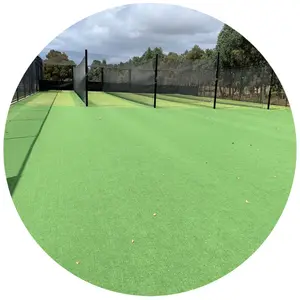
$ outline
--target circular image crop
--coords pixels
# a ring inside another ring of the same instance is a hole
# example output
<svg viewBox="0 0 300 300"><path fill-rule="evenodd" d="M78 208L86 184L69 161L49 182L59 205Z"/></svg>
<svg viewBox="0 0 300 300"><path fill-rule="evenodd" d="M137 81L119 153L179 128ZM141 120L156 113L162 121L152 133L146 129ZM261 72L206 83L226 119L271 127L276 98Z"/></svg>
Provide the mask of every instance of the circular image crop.
<svg viewBox="0 0 300 300"><path fill-rule="evenodd" d="M85 281L108 290L134 295L167 295L189 291L206 285L226 275L243 263L262 245L278 221L288 199L293 180L296 158L296 138L292 114L286 94L271 66L256 48L234 29L209 16L178 6L151 4L140 4L120 7L93 15L70 27L45 47L28 68L16 89L8 114L5 131L4 156L7 181L13 201L22 220L31 235L50 257L63 267Z"/></svg>

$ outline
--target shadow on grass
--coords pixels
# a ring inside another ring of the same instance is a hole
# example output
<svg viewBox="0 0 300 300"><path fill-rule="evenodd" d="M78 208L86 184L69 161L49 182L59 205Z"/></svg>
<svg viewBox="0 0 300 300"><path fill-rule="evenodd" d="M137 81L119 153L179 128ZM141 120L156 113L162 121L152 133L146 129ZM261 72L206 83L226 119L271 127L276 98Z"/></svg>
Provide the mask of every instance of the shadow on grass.
<svg viewBox="0 0 300 300"><path fill-rule="evenodd" d="M34 107L26 106L22 103L14 104L14 108L9 111L6 124L4 142L4 158L7 183L12 197L18 184L31 153L36 142L48 117L49 114L58 94L57 92L52 94L48 94L45 98L45 102L47 105L43 104L43 108L38 110Z"/></svg>
<svg viewBox="0 0 300 300"><path fill-rule="evenodd" d="M151 107L155 106L154 105L154 98L150 97L146 97L143 95L137 93L119 92L106 92L106 94L128 101L135 103L139 105Z"/></svg>
<svg viewBox="0 0 300 300"><path fill-rule="evenodd" d="M7 179L7 183L11 194L12 196L14 189L15 191L15 185L16 187L18 180L19 182L19 176L15 176L13 177L5 178Z"/></svg>
<svg viewBox="0 0 300 300"><path fill-rule="evenodd" d="M179 96L175 95L171 95L157 94L157 105L160 106L161 101L165 101L171 103L175 103L180 104L185 106L196 107L207 108L211 108L212 104L211 105L209 101L202 101L184 97ZM146 94L140 94L146 97L150 97ZM210 106L208 105L209 103L210 105Z"/></svg>

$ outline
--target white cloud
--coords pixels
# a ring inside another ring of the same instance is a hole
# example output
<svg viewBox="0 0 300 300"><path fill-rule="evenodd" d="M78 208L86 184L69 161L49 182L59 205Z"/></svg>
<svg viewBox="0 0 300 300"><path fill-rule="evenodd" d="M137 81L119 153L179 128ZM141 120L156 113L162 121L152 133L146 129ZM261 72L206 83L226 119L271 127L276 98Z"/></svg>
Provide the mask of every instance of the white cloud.
<svg viewBox="0 0 300 300"><path fill-rule="evenodd" d="M45 50L52 49L69 52L72 51L74 57L76 51L79 57L83 55L84 49L88 49L89 53L93 53L94 60L98 55L99 60L105 58L126 59L135 55L140 55L149 47L162 47L165 52L173 51L181 53L197 44L203 48L211 48L215 46L218 34L223 26L221 22L211 17L192 10L176 6L160 4L136 4L123 6L93 15L71 26L49 44Z"/></svg>

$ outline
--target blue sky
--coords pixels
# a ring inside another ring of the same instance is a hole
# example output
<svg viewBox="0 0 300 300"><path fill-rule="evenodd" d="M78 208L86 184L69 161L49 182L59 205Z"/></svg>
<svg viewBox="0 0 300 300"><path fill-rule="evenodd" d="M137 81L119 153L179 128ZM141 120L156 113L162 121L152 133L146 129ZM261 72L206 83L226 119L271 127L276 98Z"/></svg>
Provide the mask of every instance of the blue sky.
<svg viewBox="0 0 300 300"><path fill-rule="evenodd" d="M95 14L71 26L53 40L41 53L42 59L50 49L53 49L66 52L77 64L82 58L86 48L89 52L89 63L94 59L106 59L110 62L124 61L133 56L140 55L149 47L162 47L165 52L174 52L181 53L197 44L203 49L215 47L218 35L223 26L223 23L207 15L188 9L177 6L158 4L134 4L120 7Z"/></svg>

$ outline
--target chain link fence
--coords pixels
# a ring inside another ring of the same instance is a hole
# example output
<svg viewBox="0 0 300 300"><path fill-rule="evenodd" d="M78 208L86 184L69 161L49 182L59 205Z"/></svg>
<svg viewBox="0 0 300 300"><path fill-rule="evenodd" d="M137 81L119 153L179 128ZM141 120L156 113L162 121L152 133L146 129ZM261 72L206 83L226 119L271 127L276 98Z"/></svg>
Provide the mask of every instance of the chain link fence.
<svg viewBox="0 0 300 300"><path fill-rule="evenodd" d="M14 94L12 101L12 103L16 102L22 99L34 94L39 91L40 87L40 81L43 77L43 61L39 56L35 58L35 59L30 65L24 74Z"/></svg>

